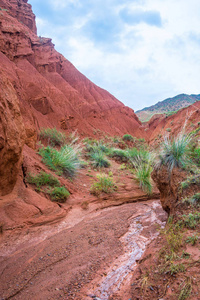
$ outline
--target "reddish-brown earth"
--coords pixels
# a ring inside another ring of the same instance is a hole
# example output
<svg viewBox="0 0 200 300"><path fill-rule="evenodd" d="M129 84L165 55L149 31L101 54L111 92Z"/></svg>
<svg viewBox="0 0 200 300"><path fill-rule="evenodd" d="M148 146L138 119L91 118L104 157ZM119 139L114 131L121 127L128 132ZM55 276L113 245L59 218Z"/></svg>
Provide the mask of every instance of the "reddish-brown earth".
<svg viewBox="0 0 200 300"><path fill-rule="evenodd" d="M66 59L54 49L51 39L36 36L35 16L32 11L31 5L25 0L0 0L0 82L1 112L0 126L1 130L0 143L0 172L1 176L0 193L3 197L0 201L0 213L5 217L0 221L5 224L5 219L10 220L6 224L14 223L18 225L19 217L14 217L11 212L16 216L20 210L24 212L21 216L22 223L33 217L37 218L41 213L44 220L50 216L50 220L64 214L65 210L52 203L41 195L42 200L34 196L30 190L25 188L23 181L27 167L25 161L31 160L35 154L29 148L36 149L38 131L43 127L55 127L68 133L77 130L82 137L86 136L101 137L108 135L121 135L129 133L137 137L145 137L145 132L133 110L124 105L108 92L95 85L82 74ZM19 181L11 195L4 197L12 191L17 180ZM7 217L8 211L12 217ZM38 209L42 202L43 207ZM24 143L27 147L23 149Z"/></svg>
<svg viewBox="0 0 200 300"><path fill-rule="evenodd" d="M181 109L181 110L174 114L168 117L163 117L163 115L153 116L146 126L146 133L148 134L150 143L153 143L155 146L155 141L159 142L160 141L162 140L164 136L169 135L175 136L180 132L182 131L184 127L187 132L191 132L199 127L200 117L200 101L198 101L186 108Z"/></svg>
<svg viewBox="0 0 200 300"><path fill-rule="evenodd" d="M165 166L158 170L154 170L152 175L160 191L161 203L163 207L170 215L171 219L166 226L165 231L161 232L158 238L152 242L147 250L139 261L137 268L132 277L131 292L131 299L162 299L169 300L200 299L200 287L199 289L200 275L199 271L200 263L200 243L199 239L200 227L199 221L191 225L184 223L184 216L188 216L192 220L195 214L199 214L199 205L185 203L184 198L189 198L195 194L200 192L200 186L198 181L190 185L186 188L180 188L180 183L188 178L188 174L181 169L173 168L171 175ZM194 244L188 243L188 238L196 236L197 240Z"/></svg>
<svg viewBox="0 0 200 300"><path fill-rule="evenodd" d="M36 192L35 188L27 183L27 173L51 172L41 161L41 157L35 152L39 129L43 127L55 127L67 133L77 130L82 138L86 136L101 138L110 135L121 135L129 133L136 137L148 138L152 144L167 132L178 133L187 118L187 129L197 129L199 120L200 102L180 111L176 115L166 118L153 119L145 127L141 125L133 110L125 106L106 91L96 86L77 70L73 65L54 49L51 39L36 36L35 17L27 0L0 0L0 154L0 298L5 299L119 299L123 300L134 299L176 299L177 288L192 274L194 285L191 299L199 299L197 285L199 280L198 271L199 251L188 246L183 249L194 254L191 265L183 277L177 275L174 286L171 276L155 276L150 272L158 262L156 255L165 243L164 238L155 238L158 233L157 229L164 225L166 216L158 200L159 192L155 186L151 197L147 196L139 187L134 175L128 170L120 167L114 160L110 170L118 188L112 195L102 194L98 197L90 194L89 190L96 177L96 170L81 169L73 182L56 175L62 185L66 186L70 193L70 197L65 204L51 202L48 195ZM177 211L184 212L176 203L181 197L178 193L179 174L175 170L170 183L164 171L156 173L154 178L161 195L161 201L164 209L176 215ZM144 289L143 282L147 272L153 276L153 282ZM141 261L140 258L151 239L155 239ZM140 266L135 266L138 259Z"/></svg>
<svg viewBox="0 0 200 300"><path fill-rule="evenodd" d="M94 204L91 206L90 211L86 212L77 207L70 212L68 218L58 225L50 226L43 226L43 228L30 229L25 233L20 233L2 241L1 246L0 261L1 265L0 280L0 295L2 299L33 299L37 300L48 299L96 299L107 300L116 290L116 284L118 284L117 292L120 292L127 279L129 284L130 276L135 266L135 260L140 258L142 253L145 249L145 245L157 234L157 230L166 221L166 216L158 202L154 200L146 202L128 204L118 207L114 207L95 211L98 206ZM126 284L126 290L122 292L120 299L128 299L128 287L131 286ZM116 282L116 276L119 276L119 282ZM129 226L133 226L128 234ZM110 280L106 285L106 278ZM115 272L110 271L115 267Z"/></svg>
<svg viewBox="0 0 200 300"><path fill-rule="evenodd" d="M44 38L36 36L35 17L31 10L31 6L25 1L20 0L8 1L1 0L0 7L3 8L0 12L0 34L1 68L6 72L6 78L9 78L18 96L22 116L24 120L26 132L26 142L29 146L34 147L36 139L36 131L42 127L56 127L68 131L78 130L81 134L89 136L98 135L97 129L106 134L118 135L130 133L137 137L143 137L145 133L141 126L141 124L133 110L125 106L113 96L106 91L98 87L77 70L70 62L54 49L54 46L49 38Z"/></svg>

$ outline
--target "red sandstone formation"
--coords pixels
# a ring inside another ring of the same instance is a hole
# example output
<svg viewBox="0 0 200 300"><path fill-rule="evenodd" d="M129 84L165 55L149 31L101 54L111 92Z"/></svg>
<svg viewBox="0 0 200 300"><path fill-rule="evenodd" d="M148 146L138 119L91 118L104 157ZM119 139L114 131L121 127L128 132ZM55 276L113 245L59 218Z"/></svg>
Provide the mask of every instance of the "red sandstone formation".
<svg viewBox="0 0 200 300"><path fill-rule="evenodd" d="M181 110L174 114L168 117L162 118L162 114L160 119L159 120L155 119L149 121L149 131L146 132L150 134L150 142L153 143L155 142L155 139L162 139L166 134L176 135L182 130L185 125L186 132L191 132L199 127L200 113L200 101L199 101L195 103L186 108L181 109Z"/></svg>
<svg viewBox="0 0 200 300"><path fill-rule="evenodd" d="M161 168L154 169L152 173L152 177L156 185L160 192L160 200L163 208L168 214L172 214L175 212L176 208L180 201L178 194L180 187L180 182L184 181L187 176L186 172L180 169L175 168L173 169L171 175L169 171L169 170L166 166L162 166Z"/></svg>
<svg viewBox="0 0 200 300"><path fill-rule="evenodd" d="M41 127L55 127L70 131L77 129L83 135L94 135L98 129L107 134L118 135L129 133L137 137L144 137L144 131L141 127L141 124L133 110L125 106L113 96L106 91L100 88L94 84L78 71L73 65L54 49L54 46L49 38L36 37L35 17L31 10L31 6L24 0L11 0L13 1L0 0L0 7L2 8L0 16L0 36L1 64L6 69L7 75L13 82L19 98L20 106L25 125L26 135L26 142L29 146L34 147L36 139L36 131Z"/></svg>
<svg viewBox="0 0 200 300"><path fill-rule="evenodd" d="M4 195L12 191L17 179L18 171L21 162L22 154L22 149L24 144L25 136L24 127L20 113L18 100L16 92L12 84L6 75L4 71L0 67L0 179L0 195Z"/></svg>
<svg viewBox="0 0 200 300"><path fill-rule="evenodd" d="M11 15L15 18L20 22L21 22L31 29L36 35L37 33L37 31L35 21L35 16L32 12L32 10L31 5L27 3L29 1L27 0L18 0L20 1L12 0L0 0L0 5L1 9L4 9L8 11L10 15Z"/></svg>
<svg viewBox="0 0 200 300"><path fill-rule="evenodd" d="M40 162L41 158L32 150L36 148L37 136L40 127L55 127L68 133L77 130L81 136L88 136L99 137L105 134L112 135L122 135L128 133L138 137L145 137L145 132L133 110L124 105L108 92L95 85L82 74L66 59L54 49L51 39L36 36L35 16L32 11L31 5L25 0L0 0L0 126L0 174L1 178L0 187L0 195L2 195L0 203L0 223L12 228L22 223L33 224L41 224L58 220L67 213L68 206L64 208L39 195L32 190L26 188L22 180L26 172L31 171L46 170ZM62 181L73 194L74 186L70 187L70 182Z"/></svg>

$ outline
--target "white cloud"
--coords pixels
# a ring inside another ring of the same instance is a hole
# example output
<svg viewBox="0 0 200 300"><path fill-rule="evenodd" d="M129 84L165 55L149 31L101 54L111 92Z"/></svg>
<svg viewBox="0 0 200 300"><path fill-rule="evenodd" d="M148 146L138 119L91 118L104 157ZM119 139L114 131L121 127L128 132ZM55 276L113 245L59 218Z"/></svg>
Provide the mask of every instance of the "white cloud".
<svg viewBox="0 0 200 300"><path fill-rule="evenodd" d="M66 1L58 0L50 0L49 3L52 7L54 9L59 11L64 9L71 4L73 4L75 6L79 6L80 4L81 3L77 0L64 0Z"/></svg>
<svg viewBox="0 0 200 300"><path fill-rule="evenodd" d="M129 1L109 0L102 5L101 1L94 2L90 0L80 1L76 0L56 1L51 0L50 4L46 2L47 7L51 4L56 11L51 11L53 17L39 15L37 19L38 32L42 35L52 37L57 49L83 73L100 86L107 89L126 104L136 110L179 93L200 93L199 84L200 77L199 73L200 65L199 53L200 47L200 21L199 17L200 5L200 0L153 0ZM152 26L147 22L127 23L119 16L123 9L127 9L131 12L139 11L150 12L156 12L155 15L161 17L161 26ZM29 0L33 3L39 5L38 0ZM59 17L59 13L63 15L64 11L64 18Z"/></svg>

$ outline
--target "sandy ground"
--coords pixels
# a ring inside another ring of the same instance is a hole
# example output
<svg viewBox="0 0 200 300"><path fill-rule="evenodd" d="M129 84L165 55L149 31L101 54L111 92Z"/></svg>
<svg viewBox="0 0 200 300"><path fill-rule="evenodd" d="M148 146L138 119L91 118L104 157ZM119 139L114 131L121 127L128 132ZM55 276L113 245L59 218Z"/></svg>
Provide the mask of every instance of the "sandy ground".
<svg viewBox="0 0 200 300"><path fill-rule="evenodd" d="M22 299L26 300L61 299L109 299L114 291L119 294L120 299L128 300L129 281L128 279L134 271L135 260L140 258L146 246L158 232L158 228L165 222L166 216L161 207L158 200L152 200L147 202L125 204L117 207L112 207L89 213L84 212L79 208L74 208L68 215L65 220L58 224L38 228L30 229L24 234L13 237L11 242L9 237L1 241L0 260L0 299ZM122 279L117 282L115 281L116 276ZM130 254L136 251L134 256ZM134 242L137 247L135 249Z"/></svg>

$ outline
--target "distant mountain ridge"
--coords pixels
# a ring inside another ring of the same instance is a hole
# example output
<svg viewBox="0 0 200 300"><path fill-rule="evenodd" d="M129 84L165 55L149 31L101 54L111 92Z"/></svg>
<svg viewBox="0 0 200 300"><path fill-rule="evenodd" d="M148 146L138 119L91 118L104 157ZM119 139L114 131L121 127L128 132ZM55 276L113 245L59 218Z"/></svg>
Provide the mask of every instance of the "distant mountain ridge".
<svg viewBox="0 0 200 300"><path fill-rule="evenodd" d="M168 113L172 111L176 111L183 108L188 106L200 100L200 94L196 95L192 94L190 95L184 94L180 94L176 96L171 98L168 98L153 105L149 107L145 107L144 109L140 110L137 111L136 114L140 120L140 121L144 122L149 120L154 114L157 114Z"/></svg>

